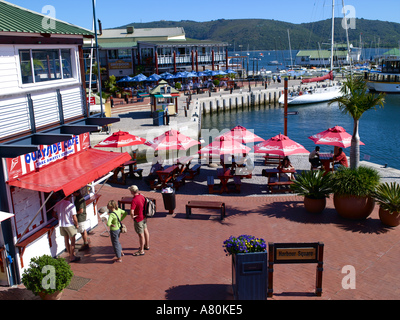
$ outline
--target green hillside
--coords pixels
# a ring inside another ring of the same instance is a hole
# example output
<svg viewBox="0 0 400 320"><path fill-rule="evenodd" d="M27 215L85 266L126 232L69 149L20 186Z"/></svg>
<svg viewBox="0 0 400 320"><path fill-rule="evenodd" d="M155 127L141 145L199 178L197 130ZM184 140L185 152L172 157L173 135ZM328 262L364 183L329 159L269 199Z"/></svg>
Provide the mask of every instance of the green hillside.
<svg viewBox="0 0 400 320"><path fill-rule="evenodd" d="M311 23L295 24L273 20L259 19L240 19L230 20L220 19L206 22L198 22L185 20L179 21L158 21L146 23L132 23L128 25L138 28L183 27L187 38L203 40L211 40L228 42L237 49L238 45L242 45L245 51L248 45L250 50L289 49L287 30L290 30L290 34L292 49L314 49L318 48L318 43L323 47L330 42L331 24L331 19ZM356 19L356 30L349 29L349 34L350 42L358 46L362 34L363 47L377 47L379 42L379 47L398 47L400 39L400 24L397 23L374 20ZM342 19L337 18L335 22L336 26L335 31L335 42L346 42L346 37L345 31L341 25ZM118 28L126 27L125 25Z"/></svg>

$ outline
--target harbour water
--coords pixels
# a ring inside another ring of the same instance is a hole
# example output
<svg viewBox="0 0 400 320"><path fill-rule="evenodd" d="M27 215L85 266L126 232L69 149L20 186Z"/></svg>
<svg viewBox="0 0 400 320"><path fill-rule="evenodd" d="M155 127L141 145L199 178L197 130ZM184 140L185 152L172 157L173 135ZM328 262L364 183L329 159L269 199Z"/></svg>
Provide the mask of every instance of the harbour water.
<svg viewBox="0 0 400 320"><path fill-rule="evenodd" d="M400 116L400 95L387 95L384 108L379 108L375 110L370 110L364 113L360 120L359 132L361 141L365 143L365 146L360 146L360 160L364 160L394 168L400 169L400 132L398 128ZM289 111L298 111L297 115L288 115L288 136L304 146L307 150L312 151L316 146L308 137L334 126L339 125L352 135L353 129L353 119L348 115L342 114L336 104L330 106L326 103L320 104L289 107ZM217 129L221 131L225 129L230 129L237 125L242 125L264 139L268 139L284 131L284 108L275 106L259 106L249 110L236 110L204 115L202 121L202 129ZM330 152L334 147L320 145L322 152ZM350 147L344 150L349 157Z"/></svg>
<svg viewBox="0 0 400 320"><path fill-rule="evenodd" d="M271 71L273 73L286 69L286 66L291 65L291 61L295 65L295 59L297 54L300 50L270 50L244 51L240 52L236 51L228 52L229 57L233 57L236 55L247 57L249 58L248 63L248 69L247 66L247 59L238 59L237 62L242 63L244 68L250 72L248 73L252 75L253 69L255 73L263 68L267 71ZM378 55L381 55L391 49L383 48L364 48L361 55L362 59L369 59L373 58ZM269 65L273 61L277 61L279 65ZM329 65L324 67L329 68Z"/></svg>

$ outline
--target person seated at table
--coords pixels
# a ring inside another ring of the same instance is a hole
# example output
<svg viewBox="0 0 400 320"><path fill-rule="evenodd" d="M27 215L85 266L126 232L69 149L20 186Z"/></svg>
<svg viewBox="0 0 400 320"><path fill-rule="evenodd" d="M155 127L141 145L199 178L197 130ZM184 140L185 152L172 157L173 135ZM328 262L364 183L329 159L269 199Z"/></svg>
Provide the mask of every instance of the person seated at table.
<svg viewBox="0 0 400 320"><path fill-rule="evenodd" d="M341 166L348 167L348 161L345 153L344 153L342 148L339 148L337 153L333 156L334 166L334 170L336 170L340 168Z"/></svg>
<svg viewBox="0 0 400 320"><path fill-rule="evenodd" d="M143 179L147 185L150 185L150 181L154 181L154 180L158 179L158 176L156 172L160 170L163 170L163 166L161 164L162 161L156 161L156 162L152 164L149 175Z"/></svg>
<svg viewBox="0 0 400 320"><path fill-rule="evenodd" d="M241 175L246 176L252 174L252 173L254 169L254 163L252 159L247 153L243 153L243 155L242 160L241 158L239 162L237 162L237 166L235 172L236 175Z"/></svg>
<svg viewBox="0 0 400 320"><path fill-rule="evenodd" d="M231 155L231 159L227 159L230 155L221 154L220 157L222 167L223 165L224 171L225 171L229 169L232 171L230 172L234 172L234 171L236 167L236 163L234 155Z"/></svg>
<svg viewBox="0 0 400 320"><path fill-rule="evenodd" d="M277 169L280 170L289 170L294 169L288 157L286 156L278 166ZM289 173L281 172L279 173L280 181L287 181L292 180L294 179L294 175L293 173Z"/></svg>
<svg viewBox="0 0 400 320"><path fill-rule="evenodd" d="M320 168L322 166L322 162L320 161L319 150L320 152L320 147L318 146L316 146L315 150L310 153L309 157L309 161L311 164L312 168Z"/></svg>

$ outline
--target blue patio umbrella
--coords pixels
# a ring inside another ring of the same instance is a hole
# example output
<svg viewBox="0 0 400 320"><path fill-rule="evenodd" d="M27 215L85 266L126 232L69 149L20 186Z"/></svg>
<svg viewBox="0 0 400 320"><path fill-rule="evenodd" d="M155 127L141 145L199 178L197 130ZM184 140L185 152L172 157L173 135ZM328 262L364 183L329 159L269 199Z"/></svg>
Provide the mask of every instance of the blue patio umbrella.
<svg viewBox="0 0 400 320"><path fill-rule="evenodd" d="M228 74L234 73L234 74L238 73L236 71L230 68L228 69L227 69L224 71Z"/></svg>
<svg viewBox="0 0 400 320"><path fill-rule="evenodd" d="M208 70L204 72L206 76L214 76L218 74L216 71L210 70Z"/></svg>
<svg viewBox="0 0 400 320"><path fill-rule="evenodd" d="M221 70L217 70L219 71L216 71L216 75L226 75L227 73Z"/></svg>
<svg viewBox="0 0 400 320"><path fill-rule="evenodd" d="M134 76L131 81L136 82L141 82L146 80L148 78L142 74L140 74L135 76Z"/></svg>
<svg viewBox="0 0 400 320"><path fill-rule="evenodd" d="M126 76L121 79L115 82L119 83L128 82L132 82L133 80L131 79L134 79L128 76Z"/></svg>
<svg viewBox="0 0 400 320"><path fill-rule="evenodd" d="M162 79L167 80L174 79L175 77L175 76L171 74L167 74L169 75L164 75L166 76L162 77Z"/></svg>
<svg viewBox="0 0 400 320"><path fill-rule="evenodd" d="M187 72L178 72L175 74L175 78L186 78L186 75L189 73Z"/></svg>
<svg viewBox="0 0 400 320"><path fill-rule="evenodd" d="M199 71L198 73L197 71L197 76L200 77L206 76L207 75L203 72Z"/></svg>
<svg viewBox="0 0 400 320"><path fill-rule="evenodd" d="M168 72L165 72L159 75L162 79L165 79L167 77L172 76L172 74Z"/></svg>
<svg viewBox="0 0 400 320"><path fill-rule="evenodd" d="M188 78L198 77L197 73L193 71L191 72L190 72L185 76Z"/></svg>
<svg viewBox="0 0 400 320"><path fill-rule="evenodd" d="M160 76L156 74L152 74L152 75L148 77L145 81L157 81L161 79L161 78Z"/></svg>

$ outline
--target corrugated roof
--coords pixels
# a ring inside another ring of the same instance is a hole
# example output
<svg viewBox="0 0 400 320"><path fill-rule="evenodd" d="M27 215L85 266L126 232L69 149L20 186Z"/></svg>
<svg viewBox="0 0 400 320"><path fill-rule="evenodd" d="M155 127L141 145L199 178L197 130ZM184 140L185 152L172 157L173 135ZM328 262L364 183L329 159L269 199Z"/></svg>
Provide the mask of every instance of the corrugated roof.
<svg viewBox="0 0 400 320"><path fill-rule="evenodd" d="M117 29L104 29L102 35L98 39L113 38L132 38L155 37L168 37L184 35L185 33L183 27L174 27L170 28L134 28L132 33L128 33L126 28L122 29L121 28Z"/></svg>
<svg viewBox="0 0 400 320"><path fill-rule="evenodd" d="M0 0L0 31L7 32L35 33L58 34L72 35L93 36L93 33L89 30L55 19L55 28L47 28L48 24L48 19L42 24L44 18L49 19L47 16L15 5L2 0Z"/></svg>
<svg viewBox="0 0 400 320"><path fill-rule="evenodd" d="M297 57L309 57L312 59L327 59L331 57L331 52L328 50L302 50L298 52ZM343 56L347 56L347 51L334 51L334 56L338 57Z"/></svg>

